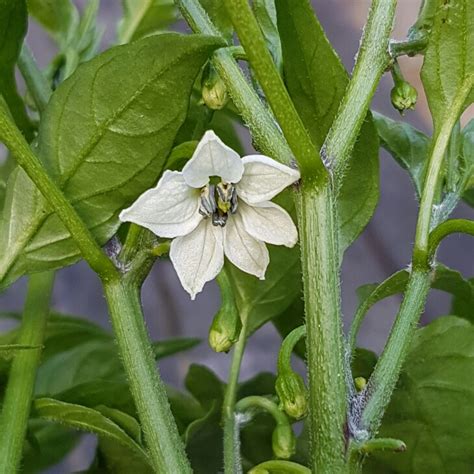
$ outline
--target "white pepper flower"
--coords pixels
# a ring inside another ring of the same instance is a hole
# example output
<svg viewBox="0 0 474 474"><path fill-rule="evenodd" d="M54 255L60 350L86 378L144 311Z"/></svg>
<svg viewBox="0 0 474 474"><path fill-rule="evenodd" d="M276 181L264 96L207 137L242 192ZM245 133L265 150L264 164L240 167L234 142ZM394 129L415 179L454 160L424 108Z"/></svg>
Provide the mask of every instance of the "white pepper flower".
<svg viewBox="0 0 474 474"><path fill-rule="evenodd" d="M299 179L299 172L263 155L250 155L242 158L233 150L224 144L212 131L208 131L202 138L189 162L184 167L182 172L165 171L157 186L143 193L131 207L122 211L119 218L124 222L133 222L150 230L159 237L173 238L170 249L170 258L185 290L194 298L202 289L205 283L215 278L224 265L224 254L236 267L263 280L269 261L269 255L265 243L293 247L297 241L297 230L290 216L284 209L269 201L284 189Z"/></svg>

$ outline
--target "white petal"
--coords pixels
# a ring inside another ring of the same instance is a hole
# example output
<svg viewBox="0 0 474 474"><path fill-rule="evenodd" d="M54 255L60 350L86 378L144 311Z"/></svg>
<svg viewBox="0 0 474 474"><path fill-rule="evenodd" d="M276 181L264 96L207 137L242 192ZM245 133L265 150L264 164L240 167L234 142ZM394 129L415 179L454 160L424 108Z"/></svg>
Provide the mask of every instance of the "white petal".
<svg viewBox="0 0 474 474"><path fill-rule="evenodd" d="M194 231L185 236L174 239L171 244L170 251L170 257L182 285L185 290L191 295L191 299L194 299L197 293L201 292L205 283L215 278L222 268L224 262L223 239L223 233L222 228L213 226L211 219L204 219Z"/></svg>
<svg viewBox="0 0 474 474"><path fill-rule="evenodd" d="M251 206L240 200L238 210L242 218L244 226L248 233L256 239L275 245L284 245L288 247L292 247L296 244L298 237L297 230L290 215L281 207L273 203L268 201Z"/></svg>
<svg viewBox="0 0 474 474"><path fill-rule="evenodd" d="M185 180L188 185L197 188L202 187L208 183L211 176L220 176L224 182L235 183L241 179L244 170L242 161L239 155L229 147L225 145L213 131L207 131L199 143L191 159L187 162L182 171Z"/></svg>
<svg viewBox="0 0 474 474"><path fill-rule="evenodd" d="M122 211L119 217L122 222L133 222L150 230L155 234L161 237L171 238L188 234L195 229L203 217L199 214L200 196L197 190L188 186L180 172L166 170L156 187L148 190L141 195L132 206Z"/></svg>
<svg viewBox="0 0 474 474"><path fill-rule="evenodd" d="M285 166L270 158L262 155L251 155L243 158L244 168L244 174L237 186L238 195L250 204L252 204L270 200L287 187L298 180L301 177L299 171Z"/></svg>
<svg viewBox="0 0 474 474"><path fill-rule="evenodd" d="M260 279L264 279L266 269L269 263L269 255L265 244L261 241L257 240L247 232L243 224L241 216L237 214L230 216L225 227L224 248L225 254L233 264L243 271L256 276Z"/></svg>

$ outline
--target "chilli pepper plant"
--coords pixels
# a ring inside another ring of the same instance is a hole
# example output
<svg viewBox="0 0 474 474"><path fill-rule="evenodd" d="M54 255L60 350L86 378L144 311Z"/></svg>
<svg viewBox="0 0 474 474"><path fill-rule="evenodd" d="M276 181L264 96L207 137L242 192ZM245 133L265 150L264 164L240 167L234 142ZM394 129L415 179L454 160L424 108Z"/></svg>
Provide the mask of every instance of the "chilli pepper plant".
<svg viewBox="0 0 474 474"><path fill-rule="evenodd" d="M438 260L437 248L452 233L474 234L474 221L449 217L460 201L474 206L474 122L463 113L474 101L474 2L470 0L425 0L404 41L391 40L397 0L372 0L352 74L348 74L327 38L309 0L122 0L123 12L113 43L104 49L97 17L100 0L88 0L80 10L71 0L0 0L0 138L7 155L0 168L0 287L2 292L24 275L29 281L23 313L0 313L15 323L0 335L0 473L39 472L58 462L78 444L80 430L97 435L96 453L87 472L94 473L379 473L473 473L474 465L474 283ZM415 189L418 211L411 262L382 282L361 287L359 304L346 335L342 327L340 271L345 252L368 224L378 201L378 157L381 146L408 172ZM222 303L209 329L209 343L217 357L231 361L227 380L223 381L202 365L191 365L181 392L164 383L157 368L158 359L195 346L196 339L150 340L143 318L140 289L152 266L169 257L182 285L192 300L208 281L217 279ZM100 279L108 305L112 334L85 320L51 311L50 302L56 270L84 259ZM421 79L432 117L432 131L428 136L402 120L393 120L369 109L383 73L393 75L392 105L402 113L415 107L419 92L404 77L398 58L422 55ZM265 373L243 383L238 375L248 338L263 325L272 322L283 337L274 374ZM371 306L397 293L404 296L380 355L356 346L358 331ZM39 23L57 45L57 54L45 69L39 68L24 37L30 20ZM417 325L432 287L452 294L451 311L423 328ZM306 378L291 365L293 355L300 357L307 368ZM251 154L242 154L239 137L253 145ZM177 21L181 32L168 32Z"/></svg>

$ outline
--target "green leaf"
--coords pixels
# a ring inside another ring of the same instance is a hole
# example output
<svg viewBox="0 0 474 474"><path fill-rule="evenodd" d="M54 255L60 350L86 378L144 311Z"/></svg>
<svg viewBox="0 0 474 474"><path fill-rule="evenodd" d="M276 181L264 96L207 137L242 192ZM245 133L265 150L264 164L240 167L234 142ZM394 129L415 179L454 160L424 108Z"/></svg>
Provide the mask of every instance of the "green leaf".
<svg viewBox="0 0 474 474"><path fill-rule="evenodd" d="M173 0L122 0L123 13L123 17L118 26L118 37L119 43L125 43L136 40L163 30L176 21L178 17L178 13Z"/></svg>
<svg viewBox="0 0 474 474"><path fill-rule="evenodd" d="M185 385L187 390L193 395L195 399L199 401L204 408L209 409L216 401L218 406L221 406L224 394L224 384L211 370L204 366L196 364L192 364L189 369L185 379Z"/></svg>
<svg viewBox="0 0 474 474"><path fill-rule="evenodd" d="M148 464L148 456L143 448L135 441L116 423L109 418L105 416L99 411L83 406L72 404L49 398L41 398L35 400L33 404L34 416L50 421L62 424L72 428L93 433L104 439L114 443L126 450L132 458L137 458ZM124 417L129 415L123 414L122 421Z"/></svg>
<svg viewBox="0 0 474 474"><path fill-rule="evenodd" d="M280 73L283 73L283 65L282 50L280 38L277 25L277 14L275 4L275 0L254 0L252 4L252 8L256 19L258 23L275 64Z"/></svg>
<svg viewBox="0 0 474 474"><path fill-rule="evenodd" d="M222 34L227 41L229 41L232 39L233 31L233 26L226 9L225 3L221 0L199 0L199 1L207 13L213 23L218 29Z"/></svg>
<svg viewBox="0 0 474 474"><path fill-rule="evenodd" d="M284 338L294 329L304 324L304 301L302 297L296 297L289 307L278 316L272 321L280 335ZM306 354L306 349L305 340L301 339L295 346L294 351L300 358L305 358Z"/></svg>
<svg viewBox="0 0 474 474"><path fill-rule="evenodd" d="M33 129L27 114L22 100L17 91L15 76L15 70L16 62L20 52L27 29L27 12L26 5L24 0L0 0L0 93L5 100L16 123L29 140L33 137Z"/></svg>
<svg viewBox="0 0 474 474"><path fill-rule="evenodd" d="M79 433L69 428L55 424L53 424L41 419L30 419L28 423L28 427L23 454L21 472L23 474L36 474L57 463L79 443Z"/></svg>
<svg viewBox="0 0 474 474"><path fill-rule="evenodd" d="M463 197L464 201L474 208L474 119L471 119L467 125L464 128L462 132L462 155L463 167L462 171L464 184L464 192Z"/></svg>
<svg viewBox="0 0 474 474"><path fill-rule="evenodd" d="M356 348L354 356L352 360L352 373L354 378L358 377L362 377L368 380L374 368L377 361L377 357L375 353L369 350L362 348Z"/></svg>
<svg viewBox="0 0 474 474"><path fill-rule="evenodd" d="M474 43L474 3L470 0L437 0L437 9L426 52L422 72L422 79L436 130L440 127L446 112L465 81L474 74L474 51L472 47ZM474 88L467 99L467 106L474 100Z"/></svg>
<svg viewBox="0 0 474 474"><path fill-rule="evenodd" d="M418 199L420 198L422 192L425 172L430 146L430 138L406 122L401 122L393 120L378 113L374 113L374 118L381 144L403 168L407 170L415 188Z"/></svg>
<svg viewBox="0 0 474 474"><path fill-rule="evenodd" d="M285 79L291 97L299 113L315 144L321 147L336 114L348 82L348 75L338 56L333 49L313 11L309 0L276 0L278 23L282 43ZM377 205L379 193L378 137L369 113L355 146L338 195L338 211L340 219L339 246L341 254L357 238L369 221Z"/></svg>
<svg viewBox="0 0 474 474"><path fill-rule="evenodd" d="M100 243L105 244L119 227L118 212L129 205L145 190L155 184L160 175L177 133L186 116L189 98L194 79L211 52L220 45L220 40L198 35L163 34L111 49L78 68L76 72L56 90L45 112L40 128L38 154L43 163ZM7 250L0 256L0 276L5 284L28 272L57 268L73 263L79 259L78 249L61 222L46 206L24 172L20 171L9 178L6 203L0 228L0 245ZM179 78L180 87L176 89L176 78ZM109 87L118 83L121 87Z"/></svg>
<svg viewBox="0 0 474 474"><path fill-rule="evenodd" d="M372 473L390 472L402 474L421 474L442 473L471 474L474 469L474 448L472 441L474 434L474 392L472 382L474 375L474 326L464 320L451 316L439 319L417 332L394 395L385 416L378 437L393 437L403 440L407 446L406 452L393 454L389 453L374 453L369 464L364 472Z"/></svg>
<svg viewBox="0 0 474 474"><path fill-rule="evenodd" d="M73 30L77 25L79 21L79 13L71 0L28 0L28 11L53 37L59 43L65 43Z"/></svg>

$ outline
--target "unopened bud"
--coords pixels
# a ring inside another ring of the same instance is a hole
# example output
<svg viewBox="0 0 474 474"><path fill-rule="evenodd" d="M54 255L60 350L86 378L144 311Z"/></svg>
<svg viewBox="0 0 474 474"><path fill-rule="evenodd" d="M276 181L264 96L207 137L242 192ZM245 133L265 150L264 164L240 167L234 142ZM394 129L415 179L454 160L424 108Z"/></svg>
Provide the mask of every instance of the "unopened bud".
<svg viewBox="0 0 474 474"><path fill-rule="evenodd" d="M410 109L414 109L417 101L418 95L417 91L412 85L405 81L397 82L391 92L391 100L392 104L396 109L402 113L406 110Z"/></svg>
<svg viewBox="0 0 474 474"><path fill-rule="evenodd" d="M274 453L277 458L284 459L288 459L295 453L296 447L296 439L291 426L288 422L283 424L277 424L273 432L272 437L272 448Z"/></svg>
<svg viewBox="0 0 474 474"><path fill-rule="evenodd" d="M358 392L362 391L365 388L367 384L367 380L363 377L356 377L354 380L355 386Z"/></svg>
<svg viewBox="0 0 474 474"><path fill-rule="evenodd" d="M226 86L210 62L204 71L201 86L202 84L202 98L204 103L212 110L219 110L225 107L228 101L228 95Z"/></svg>
<svg viewBox="0 0 474 474"><path fill-rule="evenodd" d="M221 307L215 316L209 331L209 343L212 349L217 352L228 352L233 345L239 338L242 327L240 316L235 303L232 286L225 272L223 270L216 279L220 287L222 300Z"/></svg>
<svg viewBox="0 0 474 474"><path fill-rule="evenodd" d="M303 417L307 411L307 397L306 388L302 377L294 371L286 371L278 376L275 383L275 388L280 401L281 406L286 413L292 418L299 419Z"/></svg>

